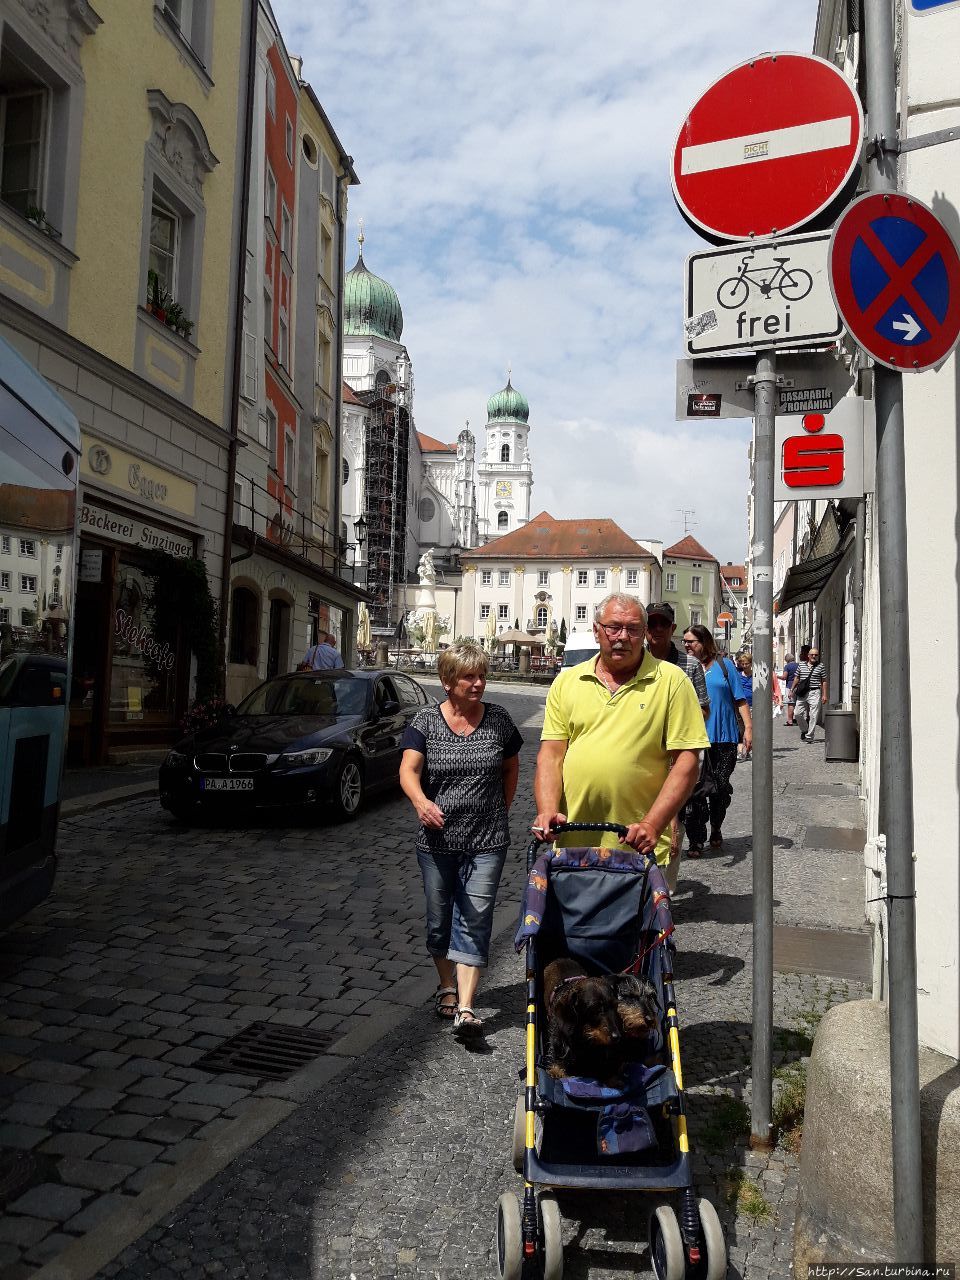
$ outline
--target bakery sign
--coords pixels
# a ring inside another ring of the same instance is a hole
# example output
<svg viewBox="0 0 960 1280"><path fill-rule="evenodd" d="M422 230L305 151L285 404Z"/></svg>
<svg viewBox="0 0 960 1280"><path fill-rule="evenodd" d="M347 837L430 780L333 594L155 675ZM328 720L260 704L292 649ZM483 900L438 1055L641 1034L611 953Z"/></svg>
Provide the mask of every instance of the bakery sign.
<svg viewBox="0 0 960 1280"><path fill-rule="evenodd" d="M194 518L197 504L197 486L195 482L126 451L113 443L98 439L83 432L82 437L81 475L99 487L105 487L158 510Z"/></svg>
<svg viewBox="0 0 960 1280"><path fill-rule="evenodd" d="M186 558L194 555L193 541L142 522L131 517L85 502L80 506L79 523L81 534L86 533L147 550L158 550L179 558Z"/></svg>

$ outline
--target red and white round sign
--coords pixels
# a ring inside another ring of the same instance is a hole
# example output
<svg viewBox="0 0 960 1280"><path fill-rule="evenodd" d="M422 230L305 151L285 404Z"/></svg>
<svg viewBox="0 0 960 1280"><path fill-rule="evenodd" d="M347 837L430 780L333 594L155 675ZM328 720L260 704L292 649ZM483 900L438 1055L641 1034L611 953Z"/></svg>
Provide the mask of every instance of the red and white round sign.
<svg viewBox="0 0 960 1280"><path fill-rule="evenodd" d="M854 89L839 70L830 63L811 54L767 53L730 70L707 90L690 111L680 129L673 153L672 186L680 210L696 231L712 242L744 240L805 228L827 219L835 203L844 196L858 168L863 134L863 110Z"/></svg>

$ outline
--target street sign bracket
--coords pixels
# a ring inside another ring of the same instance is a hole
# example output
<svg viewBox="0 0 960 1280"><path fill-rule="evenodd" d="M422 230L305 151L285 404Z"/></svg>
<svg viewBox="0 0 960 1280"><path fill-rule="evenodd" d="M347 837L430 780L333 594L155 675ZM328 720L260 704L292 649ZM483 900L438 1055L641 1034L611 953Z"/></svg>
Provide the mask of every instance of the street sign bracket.
<svg viewBox="0 0 960 1280"><path fill-rule="evenodd" d="M880 154L897 155L942 144L960 140L960 127L956 126L925 134L901 139L892 144L882 135L877 135L869 143L867 149L867 159L871 160Z"/></svg>
<svg viewBox="0 0 960 1280"><path fill-rule="evenodd" d="M777 374L773 380L778 388L792 389L796 384L794 379ZM753 390L757 384L757 380L756 375L751 375L742 382L737 382L736 387L737 390ZM771 378L767 378L762 381L770 382Z"/></svg>

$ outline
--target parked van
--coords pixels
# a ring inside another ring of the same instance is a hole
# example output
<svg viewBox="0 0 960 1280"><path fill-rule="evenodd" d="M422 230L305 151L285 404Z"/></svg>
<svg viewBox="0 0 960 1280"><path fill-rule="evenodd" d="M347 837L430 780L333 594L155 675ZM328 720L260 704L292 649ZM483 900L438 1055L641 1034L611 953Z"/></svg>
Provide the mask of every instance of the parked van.
<svg viewBox="0 0 960 1280"><path fill-rule="evenodd" d="M562 667L565 668L574 666L596 656L599 652L599 646L591 630L572 631L568 637L563 654Z"/></svg>

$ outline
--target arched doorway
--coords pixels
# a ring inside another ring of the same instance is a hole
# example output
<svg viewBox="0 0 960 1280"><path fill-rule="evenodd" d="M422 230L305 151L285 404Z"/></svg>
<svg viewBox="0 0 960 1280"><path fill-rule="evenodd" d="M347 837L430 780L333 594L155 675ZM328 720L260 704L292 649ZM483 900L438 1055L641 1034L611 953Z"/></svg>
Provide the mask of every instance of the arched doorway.
<svg viewBox="0 0 960 1280"><path fill-rule="evenodd" d="M290 666L290 649L292 612L290 604L282 597L272 597L270 601L268 640L267 669L266 673L268 679L287 671Z"/></svg>

